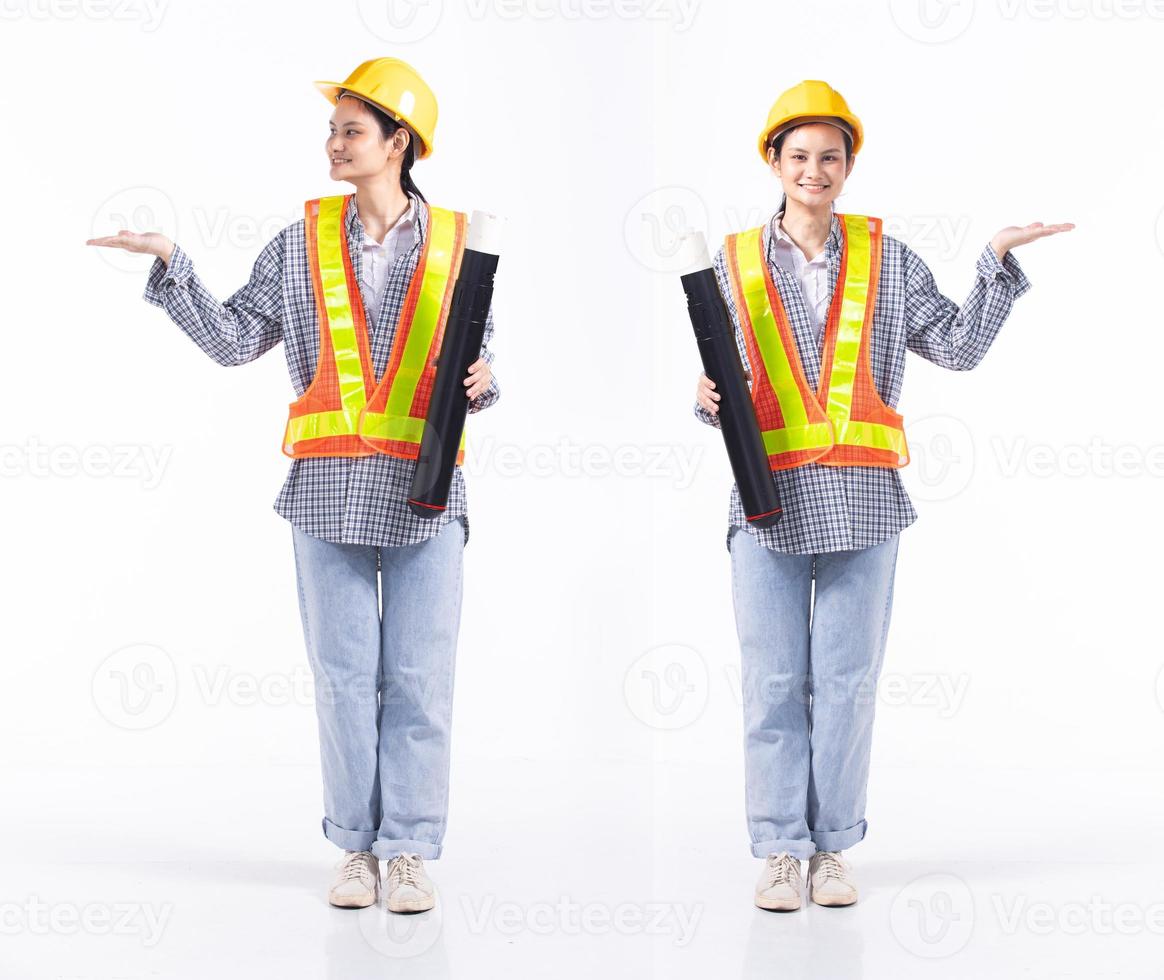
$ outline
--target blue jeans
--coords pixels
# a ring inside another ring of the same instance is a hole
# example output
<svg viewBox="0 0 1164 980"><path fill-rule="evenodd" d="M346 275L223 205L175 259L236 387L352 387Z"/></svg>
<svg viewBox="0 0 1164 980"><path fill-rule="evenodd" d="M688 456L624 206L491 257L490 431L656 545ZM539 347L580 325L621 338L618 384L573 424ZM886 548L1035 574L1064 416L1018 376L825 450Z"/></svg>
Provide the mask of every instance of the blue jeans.
<svg viewBox="0 0 1164 980"><path fill-rule="evenodd" d="M409 850L431 860L440 857L447 818L454 666L462 597L463 527L459 520L449 522L436 537L406 547L380 547L327 542L292 527L301 614L308 656L313 670L324 788L323 834L344 849L370 850L383 860Z"/></svg>
<svg viewBox="0 0 1164 980"><path fill-rule="evenodd" d="M730 540L734 606L741 651L741 675L745 729L745 803L752 853L759 858L784 849L802 860L818 850L842 851L863 839L866 831L865 809L876 692L889 626L899 534L871 548L799 556L768 549L745 529L735 529Z"/></svg>

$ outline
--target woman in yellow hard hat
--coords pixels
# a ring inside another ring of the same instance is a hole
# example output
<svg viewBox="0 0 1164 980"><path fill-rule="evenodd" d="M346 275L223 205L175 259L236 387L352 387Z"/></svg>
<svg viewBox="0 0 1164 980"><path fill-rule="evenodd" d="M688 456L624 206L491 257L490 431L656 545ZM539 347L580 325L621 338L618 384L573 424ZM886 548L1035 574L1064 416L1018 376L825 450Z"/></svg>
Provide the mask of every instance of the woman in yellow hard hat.
<svg viewBox="0 0 1164 980"><path fill-rule="evenodd" d="M325 144L331 177L352 184L356 193L308 200L303 218L285 228L260 252L248 284L221 304L205 287L187 254L162 234L121 233L89 242L157 255L144 293L212 358L224 366L248 363L283 340L295 392L283 450L294 459L274 509L291 523L303 630L315 680L324 791L323 834L344 851L328 895L335 906L361 908L375 903L381 890L379 859L387 860L387 908L409 913L433 908L434 888L423 861L440 857L447 813L453 674L462 595L462 553L469 534L463 474L456 466L446 509L434 520L416 516L407 503L423 423L448 305L424 299L449 294L465 238L465 215L430 206L413 181L412 165L432 154L438 107L433 92L413 68L396 58L364 61L342 82L316 82L332 107ZM488 344L494 329L489 311L480 355L463 380L470 413L488 407L500 397ZM371 413L377 396L404 409ZM385 420L382 433L368 421Z"/></svg>
<svg viewBox="0 0 1164 980"><path fill-rule="evenodd" d="M823 81L809 79L786 91L776 101L758 138L759 152L784 191L781 206L763 226L727 237L714 262L719 287L726 301L783 512L772 527L750 525L733 485L728 536L744 695L746 807L753 856L766 860L753 897L761 909L799 909L804 893L800 861L808 857L808 898L823 906L851 905L858 897L851 864L841 854L866 836L865 809L875 694L888 634L899 534L917 518L897 471L909 461L902 418L894 409L900 393L906 349L950 370L969 370L981 361L1028 282L1012 252L1019 245L1072 228L1072 224L1012 226L1000 230L981 251L969 296L960 308L939 292L928 267L907 245L882 232L880 219L836 212L834 207L863 145L863 126L839 93ZM700 374L694 411L701 420L718 427L719 396L712 381Z"/></svg>

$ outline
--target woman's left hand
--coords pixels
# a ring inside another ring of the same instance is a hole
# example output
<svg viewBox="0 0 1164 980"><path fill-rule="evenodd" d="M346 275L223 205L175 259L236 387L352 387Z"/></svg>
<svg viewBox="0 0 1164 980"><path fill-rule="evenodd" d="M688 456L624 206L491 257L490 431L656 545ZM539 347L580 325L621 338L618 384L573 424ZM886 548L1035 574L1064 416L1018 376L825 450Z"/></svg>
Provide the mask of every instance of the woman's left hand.
<svg viewBox="0 0 1164 980"><path fill-rule="evenodd" d="M1005 257L1006 252L1015 247L1049 235L1071 230L1075 227L1073 223L1065 223L1045 225L1040 222L1036 222L1025 226L1010 226L999 231L991 240L991 245L1000 261Z"/></svg>
<svg viewBox="0 0 1164 980"><path fill-rule="evenodd" d="M474 363L469 366L469 376L462 382L467 387L466 394L469 399L473 399L485 391L490 385L492 378L491 368L489 364L483 357L479 357Z"/></svg>

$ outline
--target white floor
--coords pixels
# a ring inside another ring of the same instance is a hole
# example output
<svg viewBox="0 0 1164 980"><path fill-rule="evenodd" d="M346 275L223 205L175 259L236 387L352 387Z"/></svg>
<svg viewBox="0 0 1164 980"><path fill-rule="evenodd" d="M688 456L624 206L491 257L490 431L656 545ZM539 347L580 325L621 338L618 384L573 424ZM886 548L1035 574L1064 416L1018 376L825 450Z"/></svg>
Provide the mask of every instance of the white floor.
<svg viewBox="0 0 1164 980"><path fill-rule="evenodd" d="M338 851L320 835L317 771L310 767L113 769L5 769L1 974L4 978L165 978L542 977L756 977L905 978L920 976L1143 978L1164 976L1164 799L1157 781L1133 772L1050 774L876 770L871 782L868 838L850 851L862 895L854 907L765 914L751 906L751 888L761 864L747 853L740 789L713 769L519 761L460 766L444 859L428 864L441 891L438 909L420 916L331 909L324 895Z"/></svg>

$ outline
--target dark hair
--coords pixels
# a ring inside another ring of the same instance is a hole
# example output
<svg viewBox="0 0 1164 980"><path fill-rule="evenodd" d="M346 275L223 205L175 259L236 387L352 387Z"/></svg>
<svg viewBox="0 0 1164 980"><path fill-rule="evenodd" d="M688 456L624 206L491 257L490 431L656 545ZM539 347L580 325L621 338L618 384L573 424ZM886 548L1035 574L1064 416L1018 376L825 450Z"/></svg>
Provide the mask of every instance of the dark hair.
<svg viewBox="0 0 1164 980"><path fill-rule="evenodd" d="M799 127L792 127L779 134L769 145L775 149L777 158L779 160L783 143L786 137L792 132ZM852 156L852 137L845 131L841 130L844 143L845 155L846 163ZM782 196L782 201L778 211L783 212L786 208L786 194Z"/></svg>
<svg viewBox="0 0 1164 980"><path fill-rule="evenodd" d="M409 144L401 164L400 187L407 194L414 194L423 201L427 200L414 182L410 171L417 157L418 145L416 134L409 129ZM387 142L403 124L395 120L379 107L357 96L353 96L372 114L379 127L383 141ZM351 94L341 89L340 97Z"/></svg>

